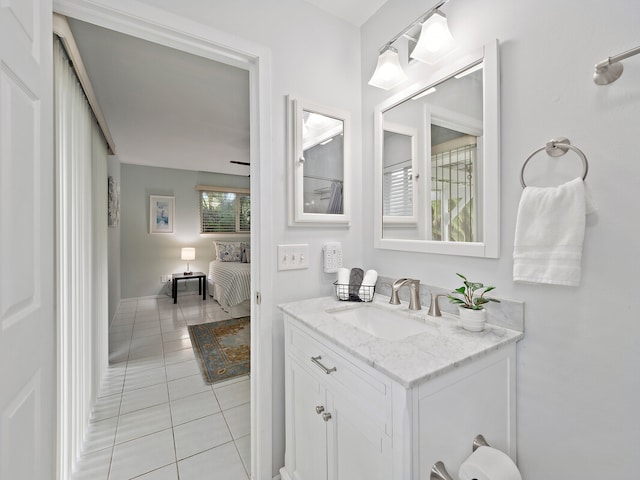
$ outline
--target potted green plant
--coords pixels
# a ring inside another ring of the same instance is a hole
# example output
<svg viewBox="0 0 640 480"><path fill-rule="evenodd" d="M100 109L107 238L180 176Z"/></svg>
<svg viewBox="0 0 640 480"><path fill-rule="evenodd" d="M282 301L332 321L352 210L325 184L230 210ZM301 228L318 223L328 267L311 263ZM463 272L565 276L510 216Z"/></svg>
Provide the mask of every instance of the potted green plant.
<svg viewBox="0 0 640 480"><path fill-rule="evenodd" d="M464 329L471 331L483 331L486 320L486 311L483 306L490 302L500 302L496 299L484 295L496 288L493 286L486 286L482 283L469 281L463 274L456 273L463 281L463 286L458 288L448 296L451 303L458 305L461 322Z"/></svg>

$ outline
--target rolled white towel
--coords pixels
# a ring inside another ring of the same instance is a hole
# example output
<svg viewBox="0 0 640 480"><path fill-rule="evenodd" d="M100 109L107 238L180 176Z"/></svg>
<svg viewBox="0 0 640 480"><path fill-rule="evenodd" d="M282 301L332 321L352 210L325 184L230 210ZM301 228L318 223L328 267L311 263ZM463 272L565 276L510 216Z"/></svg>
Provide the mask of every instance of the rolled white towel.
<svg viewBox="0 0 640 480"><path fill-rule="evenodd" d="M336 294L340 300L349 300L349 286L348 288L350 273L350 269L342 267L338 269L337 275L337 279Z"/></svg>
<svg viewBox="0 0 640 480"><path fill-rule="evenodd" d="M378 275L377 270L368 270L365 274L363 279L362 284L359 290L359 296L362 301L372 301L374 293L374 287L377 281Z"/></svg>

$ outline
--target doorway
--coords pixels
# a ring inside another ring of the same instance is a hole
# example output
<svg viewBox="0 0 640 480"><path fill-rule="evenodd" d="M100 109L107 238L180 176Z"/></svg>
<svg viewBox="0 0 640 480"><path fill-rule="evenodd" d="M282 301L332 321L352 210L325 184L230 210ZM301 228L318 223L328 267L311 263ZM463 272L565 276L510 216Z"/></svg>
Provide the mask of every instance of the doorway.
<svg viewBox="0 0 640 480"><path fill-rule="evenodd" d="M100 6L80 0L61 5L54 4L54 10L63 15L216 61L243 68L250 73L250 130L251 134L250 161L251 189L253 201L251 242L254 260L251 267L252 314L251 349L251 452L252 478L272 478L271 429L271 357L270 318L262 313L272 311L270 285L261 283L261 272L267 272L273 261L269 249L264 247L271 245L270 230L265 223L271 182L268 173L270 159L269 155L270 145L268 88L269 56L267 50L260 46L229 37L225 34L179 17L162 15L157 10L137 4L116 10L111 7Z"/></svg>

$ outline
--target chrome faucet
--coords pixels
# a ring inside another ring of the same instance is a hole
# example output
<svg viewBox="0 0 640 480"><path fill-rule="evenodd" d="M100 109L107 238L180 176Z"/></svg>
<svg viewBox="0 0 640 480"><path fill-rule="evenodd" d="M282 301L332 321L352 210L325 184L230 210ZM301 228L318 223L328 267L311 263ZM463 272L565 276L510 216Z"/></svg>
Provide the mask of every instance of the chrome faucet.
<svg viewBox="0 0 640 480"><path fill-rule="evenodd" d="M406 278L402 278L395 281L392 286L391 297L389 303L392 304L397 305L401 303L398 296L399 289L405 285L409 287L410 296L409 305L409 310L420 310L421 308L419 289L420 281L418 280Z"/></svg>

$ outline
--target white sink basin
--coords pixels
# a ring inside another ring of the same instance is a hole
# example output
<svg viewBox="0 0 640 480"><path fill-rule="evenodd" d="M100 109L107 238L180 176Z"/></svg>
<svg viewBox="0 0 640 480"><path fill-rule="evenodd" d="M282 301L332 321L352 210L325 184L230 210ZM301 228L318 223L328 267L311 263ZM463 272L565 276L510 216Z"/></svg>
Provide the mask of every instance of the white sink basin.
<svg viewBox="0 0 640 480"><path fill-rule="evenodd" d="M366 332L373 336L392 341L404 339L410 336L432 331L432 327L415 319L410 318L405 314L371 304L358 304L357 306L327 310L327 313L330 313L340 321L346 323Z"/></svg>

